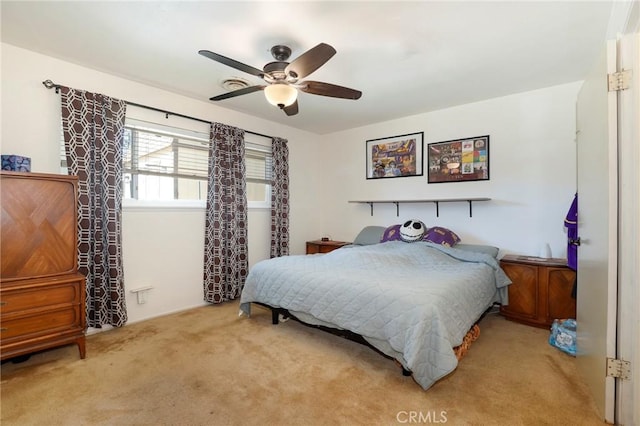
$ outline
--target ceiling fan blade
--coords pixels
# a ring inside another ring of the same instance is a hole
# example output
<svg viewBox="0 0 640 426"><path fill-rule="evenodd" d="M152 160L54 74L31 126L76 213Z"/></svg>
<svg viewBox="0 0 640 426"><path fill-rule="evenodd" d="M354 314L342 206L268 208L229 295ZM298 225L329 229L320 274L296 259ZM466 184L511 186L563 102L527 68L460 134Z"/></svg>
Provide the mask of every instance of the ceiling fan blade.
<svg viewBox="0 0 640 426"><path fill-rule="evenodd" d="M207 50L200 50L198 53L208 58L241 71L257 76L261 78L264 76L264 72L261 70L229 58Z"/></svg>
<svg viewBox="0 0 640 426"><path fill-rule="evenodd" d="M267 86L261 85L254 85L256 86L251 86L229 92L216 96L210 98L211 101L218 101L247 94L262 90Z"/></svg>
<svg viewBox="0 0 640 426"><path fill-rule="evenodd" d="M294 103L287 107L284 107L283 109L287 116L292 116L298 114L299 110L298 106L298 102L297 99Z"/></svg>
<svg viewBox="0 0 640 426"><path fill-rule="evenodd" d="M351 99L355 100L361 98L362 92L357 90L345 87L327 83L315 81L306 81L301 83L302 84L301 91L312 94L338 98Z"/></svg>
<svg viewBox="0 0 640 426"><path fill-rule="evenodd" d="M325 43L321 43L304 53L288 65L285 69L286 74L295 78L301 79L311 74L336 54L336 50L331 46Z"/></svg>

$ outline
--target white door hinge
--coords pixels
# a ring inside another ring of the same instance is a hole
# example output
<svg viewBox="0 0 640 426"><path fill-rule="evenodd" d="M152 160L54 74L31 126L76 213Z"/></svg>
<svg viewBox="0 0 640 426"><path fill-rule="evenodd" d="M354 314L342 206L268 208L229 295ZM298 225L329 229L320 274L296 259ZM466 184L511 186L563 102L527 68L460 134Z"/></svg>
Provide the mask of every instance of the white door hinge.
<svg viewBox="0 0 640 426"><path fill-rule="evenodd" d="M619 378L625 380L630 380L631 376L631 363L628 361L617 359L607 358L607 377L612 377Z"/></svg>
<svg viewBox="0 0 640 426"><path fill-rule="evenodd" d="M619 72L608 74L608 92L616 91L625 90L630 88L631 76L631 70L624 70Z"/></svg>

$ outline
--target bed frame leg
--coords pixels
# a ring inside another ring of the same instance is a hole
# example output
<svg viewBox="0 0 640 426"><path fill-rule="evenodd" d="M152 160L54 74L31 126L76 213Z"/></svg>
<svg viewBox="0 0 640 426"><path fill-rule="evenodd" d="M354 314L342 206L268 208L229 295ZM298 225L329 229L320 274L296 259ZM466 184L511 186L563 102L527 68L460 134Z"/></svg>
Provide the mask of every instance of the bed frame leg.
<svg viewBox="0 0 640 426"><path fill-rule="evenodd" d="M272 318L272 324L274 325L278 325L279 323L279 309L272 308L271 310Z"/></svg>

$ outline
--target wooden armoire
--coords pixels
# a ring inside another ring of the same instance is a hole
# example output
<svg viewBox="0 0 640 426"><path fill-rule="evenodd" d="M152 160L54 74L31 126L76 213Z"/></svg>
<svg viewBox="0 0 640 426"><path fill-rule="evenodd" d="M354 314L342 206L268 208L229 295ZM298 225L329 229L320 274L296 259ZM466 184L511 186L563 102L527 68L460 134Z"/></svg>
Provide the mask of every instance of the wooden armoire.
<svg viewBox="0 0 640 426"><path fill-rule="evenodd" d="M0 231L0 355L3 360L62 345L77 344L81 358L85 358L85 277L77 272L77 228L78 184L77 177L62 175L1 171L0 179L1 226Z"/></svg>

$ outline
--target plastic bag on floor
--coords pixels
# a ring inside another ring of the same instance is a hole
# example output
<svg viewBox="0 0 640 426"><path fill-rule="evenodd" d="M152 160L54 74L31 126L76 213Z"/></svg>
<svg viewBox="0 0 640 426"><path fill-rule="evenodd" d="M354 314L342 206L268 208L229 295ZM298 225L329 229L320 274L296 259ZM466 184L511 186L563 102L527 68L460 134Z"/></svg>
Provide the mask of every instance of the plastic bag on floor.
<svg viewBox="0 0 640 426"><path fill-rule="evenodd" d="M555 319L552 324L551 329L551 333L549 337L549 343L553 346L570 355L576 356L576 321L573 319Z"/></svg>

